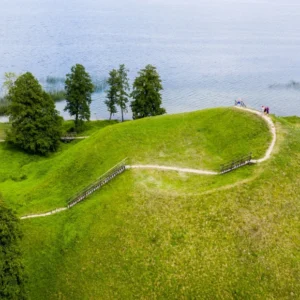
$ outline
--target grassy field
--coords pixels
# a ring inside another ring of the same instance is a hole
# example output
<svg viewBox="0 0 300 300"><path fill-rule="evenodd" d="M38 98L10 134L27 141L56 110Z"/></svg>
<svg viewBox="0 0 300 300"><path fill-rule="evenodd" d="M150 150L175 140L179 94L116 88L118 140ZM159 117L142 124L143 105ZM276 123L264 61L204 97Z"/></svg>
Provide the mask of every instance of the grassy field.
<svg viewBox="0 0 300 300"><path fill-rule="evenodd" d="M149 170L128 170L85 201L68 211L50 217L23 221L25 262L29 276L29 290L31 299L260 299L298 299L300 295L300 231L299 214L300 172L299 118L274 118L278 131L278 141L272 158L263 164L245 167L224 176L205 176ZM152 163L198 168L217 169L219 164L235 156L252 151L257 158L263 155L270 141L270 134L264 122L257 116L232 109L211 109L187 114L173 115L117 124L92 131L89 139L72 144L62 145L60 152L48 158L29 156L0 145L1 178L7 178L0 183L0 190L6 202L18 210L19 214L45 210L65 204L67 196L88 184L122 158L128 155L131 163Z"/></svg>
<svg viewBox="0 0 300 300"><path fill-rule="evenodd" d="M0 143L0 163L2 167L0 171L0 189L6 201L21 214L47 211L57 207L65 206L67 199L85 187L114 165L125 157L129 157L129 163L159 164L218 170L219 164L252 151L255 158L263 155L271 138L267 125L261 118L253 114L233 109L220 108L176 115L165 116L128 122L107 126L91 135L88 139L71 144L63 145L58 153L46 158L24 154Z"/></svg>
<svg viewBox="0 0 300 300"><path fill-rule="evenodd" d="M130 170L120 176L84 202L65 213L43 219L28 220L24 222L25 237L24 242L27 269L30 273L30 294L33 299L118 299L300 299L300 224L299 220L300 210L300 144L299 121L277 118L278 142L272 159L261 165L246 167L224 176L208 177L147 170Z"/></svg>

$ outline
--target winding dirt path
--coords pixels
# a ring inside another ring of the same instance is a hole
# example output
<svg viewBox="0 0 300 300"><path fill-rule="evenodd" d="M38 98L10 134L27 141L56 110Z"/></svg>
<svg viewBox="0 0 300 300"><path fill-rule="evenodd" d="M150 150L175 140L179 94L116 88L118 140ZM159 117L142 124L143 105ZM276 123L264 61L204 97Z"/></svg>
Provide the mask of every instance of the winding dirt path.
<svg viewBox="0 0 300 300"><path fill-rule="evenodd" d="M251 160L252 163L260 163L265 161L269 159L274 148L276 141L277 137L276 132L276 128L271 118L267 115L263 114L263 113L252 109L239 107L236 107L236 108L250 112L255 114L261 117L265 120L268 125L272 136L272 140L264 156L264 157L261 158L256 160Z"/></svg>
<svg viewBox="0 0 300 300"><path fill-rule="evenodd" d="M23 216L19 219L27 219L31 218L44 217L52 215L63 211L69 209L66 207L62 208L58 208L49 212L41 214L35 214Z"/></svg>
<svg viewBox="0 0 300 300"><path fill-rule="evenodd" d="M153 169L169 171L173 171L189 173L203 175L218 175L219 173L214 171L197 169L185 168L157 165L127 165L125 169ZM270 131L272 135L272 140L265 154L262 158L250 161L253 163L260 163L265 161L269 159L274 148L276 141L277 136L276 135L276 129L274 124L272 120L269 116L265 115L258 111L252 109L240 107L235 107L238 109L244 110L255 114L263 118L267 123L269 127ZM47 213L30 215L24 216L20 218L22 219L35 218L40 217L44 217L48 216L64 211L68 209L66 206L62 208L58 208ZM78 137L81 138L87 138L85 137Z"/></svg>
<svg viewBox="0 0 300 300"><path fill-rule="evenodd" d="M127 164L126 169L134 169L138 168L145 169L156 169L170 171L176 171L181 172L198 174L203 175L215 175L219 174L218 172L206 170L195 169L185 168L175 167L156 165L128 165Z"/></svg>

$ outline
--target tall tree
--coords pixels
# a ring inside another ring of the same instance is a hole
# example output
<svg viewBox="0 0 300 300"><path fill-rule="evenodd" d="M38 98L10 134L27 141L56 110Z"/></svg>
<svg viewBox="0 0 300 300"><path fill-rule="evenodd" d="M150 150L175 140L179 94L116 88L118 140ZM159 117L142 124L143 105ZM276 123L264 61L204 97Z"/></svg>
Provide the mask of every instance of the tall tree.
<svg viewBox="0 0 300 300"><path fill-rule="evenodd" d="M65 87L67 104L64 110L69 112L70 116L75 116L75 126L78 130L83 121L90 119L90 113L91 95L94 90L94 86L91 79L90 75L86 72L84 66L77 64L71 68L71 73L66 75Z"/></svg>
<svg viewBox="0 0 300 300"><path fill-rule="evenodd" d="M119 75L117 70L113 69L114 70L110 71L108 80L107 81L108 86L109 84L109 88L106 92L106 98L107 98L104 102L107 106L110 116L109 120L111 120L112 115L117 112L116 104L117 104L118 91L119 79Z"/></svg>
<svg viewBox="0 0 300 300"><path fill-rule="evenodd" d="M121 111L122 123L124 120L124 113L127 113L127 106L129 94L128 94L130 89L129 85L128 74L128 68L127 70L124 64L121 64L118 70L118 78L119 76L118 85L118 89L117 102L118 106L120 106Z"/></svg>
<svg viewBox="0 0 300 300"><path fill-rule="evenodd" d="M34 77L31 73L27 72L19 77L9 91L8 97L10 102L9 111L11 124L11 128L7 135L7 141L10 143L31 153L35 153L44 155L50 152L56 151L58 147L61 134L62 120L55 108L54 102L42 88L38 81Z"/></svg>
<svg viewBox="0 0 300 300"><path fill-rule="evenodd" d="M146 67L139 72L139 76L135 80L133 84L133 90L131 94L132 98L134 99L131 103L131 107L133 115L133 119L143 118L145 117L165 114L166 110L161 107L162 102L160 93L163 88L162 86L160 77L155 67L151 65L147 65Z"/></svg>
<svg viewBox="0 0 300 300"><path fill-rule="evenodd" d="M26 278L24 274L24 267L22 261L22 257L19 244L22 236L19 220L11 210L5 207L0 202L0 299L27 299L25 290Z"/></svg>

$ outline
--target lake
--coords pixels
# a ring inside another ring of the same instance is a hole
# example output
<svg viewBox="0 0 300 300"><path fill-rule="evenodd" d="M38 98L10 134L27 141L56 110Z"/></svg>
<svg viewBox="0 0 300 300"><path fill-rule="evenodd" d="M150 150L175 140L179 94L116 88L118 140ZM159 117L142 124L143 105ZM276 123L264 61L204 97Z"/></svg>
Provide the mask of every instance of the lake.
<svg viewBox="0 0 300 300"><path fill-rule="evenodd" d="M300 34L300 2L295 0L188 0L184 1L154 0L117 0L113 1L93 0L80 1L76 0L2 0L0 14L0 75L10 71L18 73L30 71L42 82L48 76L63 78L70 70L71 66L77 63L83 64L92 77L101 80L106 78L110 70L124 63L130 71L129 76L132 82L139 70L149 63L156 66L163 82L163 105L169 113L185 112L210 107L232 105L235 99L241 97L247 105L259 109L261 105L268 105L272 113L279 115L300 115ZM91 109L92 118L97 119L108 118L109 115L103 102L105 98L105 93L94 93ZM57 108L62 111L65 103L58 103ZM128 112L127 119L132 116Z"/></svg>

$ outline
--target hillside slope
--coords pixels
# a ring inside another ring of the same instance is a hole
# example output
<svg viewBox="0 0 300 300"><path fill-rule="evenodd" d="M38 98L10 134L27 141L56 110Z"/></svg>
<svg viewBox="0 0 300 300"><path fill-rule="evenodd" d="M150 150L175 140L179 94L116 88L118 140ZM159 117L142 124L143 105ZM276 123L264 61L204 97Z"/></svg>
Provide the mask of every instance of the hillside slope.
<svg viewBox="0 0 300 300"><path fill-rule="evenodd" d="M189 113L174 115L169 115L127 122L106 127L91 135L88 139L69 145L64 145L60 152L46 158L28 155L9 148L5 145L0 144L0 174L1 178L0 189L7 203L18 210L20 214L43 212L65 205L68 198L89 184L114 165L125 157L129 157L129 163L158 164L218 170L219 165L238 156L252 152L254 157L259 157L263 155L271 138L267 124L258 116L231 108L218 108Z"/></svg>
<svg viewBox="0 0 300 300"><path fill-rule="evenodd" d="M32 299L143 299L147 298L178 299L187 298L196 299L298 299L300 295L300 223L299 219L300 211L300 144L299 119L276 118L278 141L275 151L270 160L261 165L249 166L223 176L212 177L148 170L129 170L88 199L71 210L51 217L24 221L25 238L23 244L26 255L26 264L30 277L30 295Z"/></svg>

